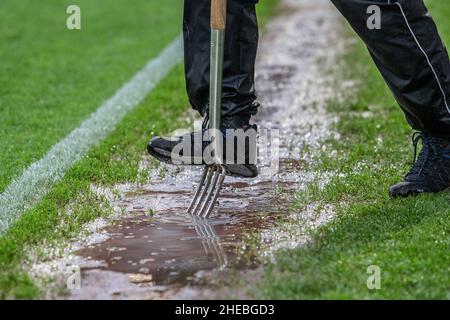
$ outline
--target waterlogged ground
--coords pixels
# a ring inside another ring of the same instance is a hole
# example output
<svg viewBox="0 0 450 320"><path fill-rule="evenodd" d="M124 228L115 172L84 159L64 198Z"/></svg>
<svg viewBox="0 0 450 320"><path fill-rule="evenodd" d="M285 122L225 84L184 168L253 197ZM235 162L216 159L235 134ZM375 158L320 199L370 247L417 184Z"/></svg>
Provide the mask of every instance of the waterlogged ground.
<svg viewBox="0 0 450 320"><path fill-rule="evenodd" d="M317 153L326 150L322 142L333 135L332 124L337 120L326 113L325 106L330 100L337 99L352 87L351 83L341 83L338 89L332 81L335 59L343 49L340 33L340 21L335 10L327 0L315 1L285 1L279 16L269 23L261 41L257 70L257 87L263 107L255 120L262 132L275 132L270 140L271 144L262 148L263 154L279 145L279 151L271 154L280 158L279 163L272 163L272 169L276 169L276 175L268 174L270 153L263 157L264 174L256 179L248 180L227 178L224 189L219 199L218 209L208 221L189 217L185 212L201 173L201 168L188 168L162 165L155 168L145 156L141 164L142 170L149 171L148 183L138 185L125 184L106 189L93 186L94 190L105 197L116 213L115 217L91 227L91 236L68 249L64 258L43 264L36 264L33 269L35 274L50 273L73 264L81 269L81 282L78 289L69 291L68 299L198 298L206 287L220 295L219 285L238 272L254 269L281 247L296 247L307 242L309 230L331 220L334 214L332 206L324 206L317 212L313 203L304 213L288 209L292 191L304 190L311 181L321 181L324 186L332 173L311 172L310 165Z"/></svg>

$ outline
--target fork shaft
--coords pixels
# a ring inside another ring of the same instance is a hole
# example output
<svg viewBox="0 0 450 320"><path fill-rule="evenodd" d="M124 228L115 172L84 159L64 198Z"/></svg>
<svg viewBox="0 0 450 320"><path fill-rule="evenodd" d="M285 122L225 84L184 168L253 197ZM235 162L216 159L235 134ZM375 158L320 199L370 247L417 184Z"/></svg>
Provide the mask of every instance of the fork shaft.
<svg viewBox="0 0 450 320"><path fill-rule="evenodd" d="M222 148L219 142L220 136L219 132L221 119L222 80L223 72L224 46L224 41L225 35L223 30L212 29L211 34L211 52L210 91L209 119L210 139L214 145L212 145L214 152L214 163L219 164L222 160Z"/></svg>
<svg viewBox="0 0 450 320"><path fill-rule="evenodd" d="M221 163L222 159L221 145L219 145L219 132L216 130L220 129L221 115L222 84L223 80L223 69L225 37L227 0L211 0L211 45L210 68L210 82L209 127L211 136L210 139L213 144L214 156L214 163L219 164Z"/></svg>
<svg viewBox="0 0 450 320"><path fill-rule="evenodd" d="M223 66L224 52L224 44L225 36L223 30L217 30L213 29L211 32L211 53L210 90L209 120L209 129L220 129L221 111L222 85Z"/></svg>

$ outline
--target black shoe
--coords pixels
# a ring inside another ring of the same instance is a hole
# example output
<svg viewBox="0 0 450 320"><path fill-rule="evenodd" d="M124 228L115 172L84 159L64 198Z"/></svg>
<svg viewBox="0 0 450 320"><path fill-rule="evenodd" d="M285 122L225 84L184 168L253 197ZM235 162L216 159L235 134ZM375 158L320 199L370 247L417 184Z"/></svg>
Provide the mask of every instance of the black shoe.
<svg viewBox="0 0 450 320"><path fill-rule="evenodd" d="M258 173L256 165L256 126L249 124L250 116L233 116L229 117L224 117L221 122L221 126L220 130L222 134L223 156L227 175L240 177L251 178L256 177ZM205 150L211 143L207 136L206 122L204 122L202 131L193 132L182 136L168 139L156 136L149 142L147 147L148 153L160 161L170 164L187 165L199 165L212 164L203 156ZM231 160L232 155L227 156L226 148L227 138L231 139L230 134L238 133L240 129L251 136L250 143L245 144L245 150L244 161L238 162L237 143L234 143L234 156ZM250 149L250 144L254 142L254 147ZM188 154L184 154L186 150L189 150Z"/></svg>
<svg viewBox="0 0 450 320"><path fill-rule="evenodd" d="M435 193L444 191L450 188L450 142L441 138L435 137L421 133L415 133L413 137L413 142L415 150L414 163L409 173L405 176L404 181L392 186L389 191L391 197L405 197L417 195L423 193ZM418 159L416 159L417 151L417 145L421 139L423 143L423 148L419 155Z"/></svg>

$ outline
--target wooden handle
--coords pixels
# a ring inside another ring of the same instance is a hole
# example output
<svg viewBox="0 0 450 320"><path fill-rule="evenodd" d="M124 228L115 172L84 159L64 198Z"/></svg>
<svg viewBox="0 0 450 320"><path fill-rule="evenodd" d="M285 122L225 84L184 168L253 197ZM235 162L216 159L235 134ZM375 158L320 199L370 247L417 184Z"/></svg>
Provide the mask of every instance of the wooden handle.
<svg viewBox="0 0 450 320"><path fill-rule="evenodd" d="M227 9L227 0L211 0L211 28L215 30L225 30L226 23Z"/></svg>

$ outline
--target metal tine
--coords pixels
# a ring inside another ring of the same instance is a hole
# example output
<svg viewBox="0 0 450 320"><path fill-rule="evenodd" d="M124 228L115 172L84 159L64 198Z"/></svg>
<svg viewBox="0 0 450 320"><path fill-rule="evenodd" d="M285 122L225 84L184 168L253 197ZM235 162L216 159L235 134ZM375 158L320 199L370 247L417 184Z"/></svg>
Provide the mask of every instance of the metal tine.
<svg viewBox="0 0 450 320"><path fill-rule="evenodd" d="M217 263L219 268L223 268L226 260L223 255L223 251L218 247L220 246L219 239L214 229L208 220L202 219L202 223L201 224L203 232L206 234L206 239L211 252L214 257Z"/></svg>
<svg viewBox="0 0 450 320"><path fill-rule="evenodd" d="M208 192L207 197L203 203L201 208L197 215L201 217L203 217L206 210L209 209L211 200L216 193L215 192L217 189L217 183L221 174L221 172L220 167L216 166L214 166L212 170L213 170L214 174L213 182L212 182Z"/></svg>
<svg viewBox="0 0 450 320"><path fill-rule="evenodd" d="M220 244L216 241L214 241L213 246L215 250L215 254L219 268L222 269L226 267L228 262L226 256L225 256Z"/></svg>
<svg viewBox="0 0 450 320"><path fill-rule="evenodd" d="M218 245L218 250L219 248L220 255L222 258L221 268L223 269L224 268L228 265L228 259L226 254L223 250L222 246L219 242L217 245Z"/></svg>
<svg viewBox="0 0 450 320"><path fill-rule="evenodd" d="M218 176L219 177L219 181L216 187L216 189L211 202L210 203L206 211L202 214L203 218L208 218L210 215L214 207L221 190L226 176L225 168L222 166L219 167L220 171L220 172Z"/></svg>
<svg viewBox="0 0 450 320"><path fill-rule="evenodd" d="M208 244L210 249L209 254L211 254L213 257L219 268L221 268L222 265L221 258L218 254L218 253L215 247L216 247L215 242L213 239L209 238L208 237L207 242Z"/></svg>
<svg viewBox="0 0 450 320"><path fill-rule="evenodd" d="M212 253L214 256L215 251L213 247L212 241L210 236L204 225L203 221L200 221L198 225L198 226L200 230L200 235L202 239L203 245L206 250L207 255ZM206 242L206 247L205 245ZM206 248L207 246L207 250Z"/></svg>
<svg viewBox="0 0 450 320"><path fill-rule="evenodd" d="M205 241L209 250L208 249L208 254L212 254L214 258L218 264L219 268L222 268L224 259L223 258L220 251L217 247L218 243L218 237L217 235L208 221L202 218L200 218L199 223L199 227L201 231L202 235L203 241Z"/></svg>
<svg viewBox="0 0 450 320"><path fill-rule="evenodd" d="M197 234L200 238L202 241L202 243L204 247L206 254L207 252L207 250L204 244L204 235L199 224L198 223L194 217L193 221L193 225L195 230Z"/></svg>
<svg viewBox="0 0 450 320"><path fill-rule="evenodd" d="M194 222L194 227L197 233L200 237L200 238L204 239L206 236L201 224L197 221Z"/></svg>
<svg viewBox="0 0 450 320"><path fill-rule="evenodd" d="M218 268L223 269L228 265L228 259L226 254L224 251L220 242L220 238L217 234L215 230L213 225L206 219L194 215L192 218L192 222L196 232L200 238L204 249L205 250L205 254L213 256L218 265Z"/></svg>
<svg viewBox="0 0 450 320"><path fill-rule="evenodd" d="M205 237L202 231L201 230L201 226L196 222L198 221L194 221L194 227L196 232L200 238L206 255L210 254L209 253L209 249L207 247L206 240L205 242Z"/></svg>
<svg viewBox="0 0 450 320"><path fill-rule="evenodd" d="M213 168L211 166L207 166L205 170L208 170L206 181L203 185L203 187L198 201L195 205L194 209L191 211L193 215L198 215L199 210L204 202L204 200L208 192L214 172Z"/></svg>
<svg viewBox="0 0 450 320"><path fill-rule="evenodd" d="M208 237L212 239L216 239L217 237L216 232L211 229L212 227L208 221L203 219L202 218L204 230Z"/></svg>
<svg viewBox="0 0 450 320"><path fill-rule="evenodd" d="M193 209L203 188L206 178L209 172L209 168L207 165L204 170L199 184L193 199L192 200L187 211L188 213L192 213L192 209Z"/></svg>
<svg viewBox="0 0 450 320"><path fill-rule="evenodd" d="M212 240L214 249L216 253L217 260L219 264L220 268L225 268L228 263L226 254L224 252L220 242L220 238L216 233L213 226L207 222L206 221L205 226L206 232L209 234Z"/></svg>

